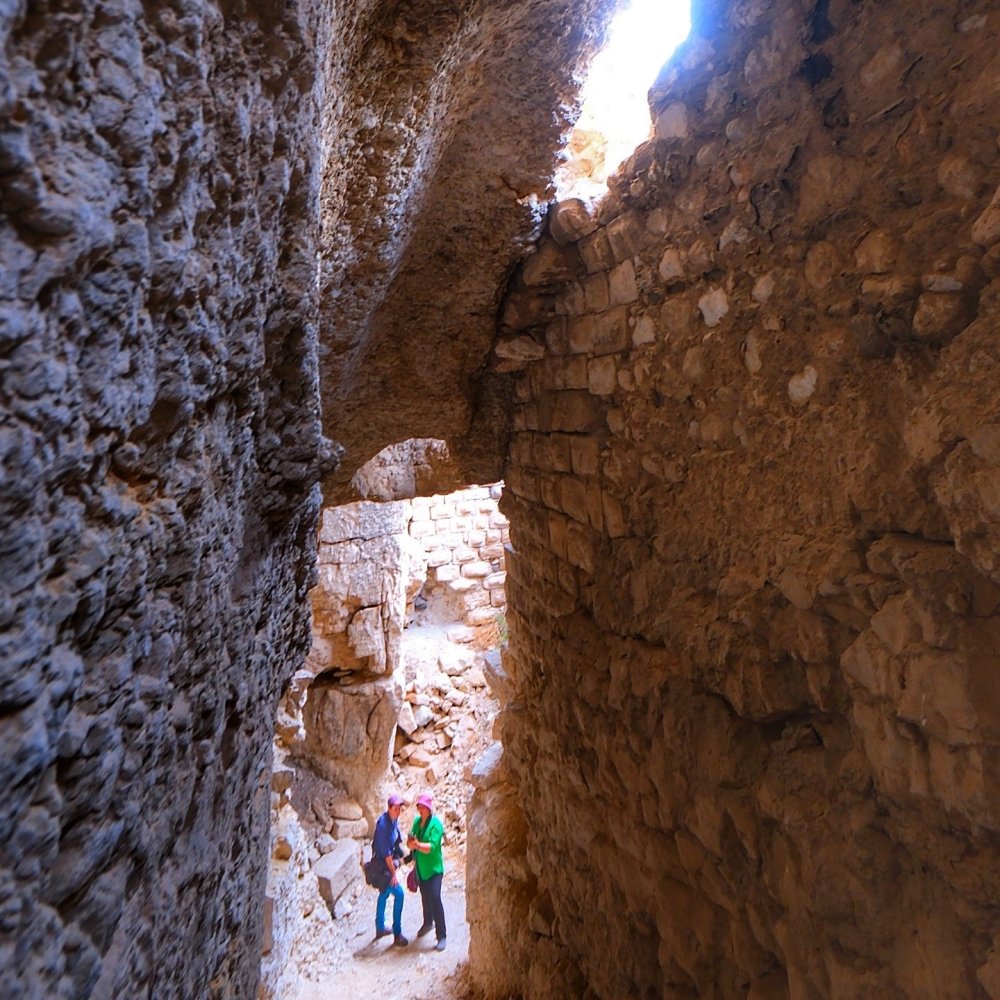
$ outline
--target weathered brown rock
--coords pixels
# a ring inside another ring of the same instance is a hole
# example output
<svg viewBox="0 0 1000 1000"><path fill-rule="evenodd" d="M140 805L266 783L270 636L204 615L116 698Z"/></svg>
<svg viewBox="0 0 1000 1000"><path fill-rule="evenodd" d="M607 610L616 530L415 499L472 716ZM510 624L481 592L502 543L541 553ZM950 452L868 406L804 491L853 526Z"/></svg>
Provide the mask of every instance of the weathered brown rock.
<svg viewBox="0 0 1000 1000"><path fill-rule="evenodd" d="M473 973L482 985L532 996L985 998L994 994L1000 882L1000 658L1000 390L998 384L1000 297L992 284L999 91L995 88L999 19L987 3L959 13L936 4L794 5L702 3L696 35L652 91L658 138L634 157L599 209L599 227L575 242L564 228L538 259L578 250L586 272L538 286L514 277L515 317L551 307L561 324L520 376L504 508L512 522L507 574L511 642L503 666L486 671L501 693L502 766L485 768L470 813L469 897Z"/></svg>

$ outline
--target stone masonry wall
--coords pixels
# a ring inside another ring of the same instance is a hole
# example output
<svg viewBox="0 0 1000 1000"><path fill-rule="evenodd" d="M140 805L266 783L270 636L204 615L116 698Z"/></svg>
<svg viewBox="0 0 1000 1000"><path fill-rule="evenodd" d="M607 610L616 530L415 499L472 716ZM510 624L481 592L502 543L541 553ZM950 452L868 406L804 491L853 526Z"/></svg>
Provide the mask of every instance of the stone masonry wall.
<svg viewBox="0 0 1000 1000"><path fill-rule="evenodd" d="M497 364L521 375L504 508L511 520L508 590L511 641L503 678L502 757L482 769L470 831L470 889L473 973L486 989L518 988L531 997L974 999L1000 996L1000 382L1000 171L1000 15L992 3L739 2L698 4L695 34L650 94L657 133L625 166L595 218L579 202L552 209L550 235L524 264L506 302Z"/></svg>
<svg viewBox="0 0 1000 1000"><path fill-rule="evenodd" d="M316 50L326 47L325 25L309 4L166 2L0 2L0 631L0 991L7 1000L120 997L162 1000L253 996L260 946L273 714L282 683L307 650L318 479L331 463L319 430L314 288L319 186Z"/></svg>
<svg viewBox="0 0 1000 1000"><path fill-rule="evenodd" d="M457 620L468 627L464 634L453 633L455 638L474 639L479 629L492 627L506 606L505 591L504 547L509 541L508 519L497 509L503 487L498 484L492 486L472 487L449 494L414 498L411 502L410 537L423 547L428 577L423 589L424 600L436 600L435 591L444 591L448 597L453 597L454 611L462 616Z"/></svg>
<svg viewBox="0 0 1000 1000"><path fill-rule="evenodd" d="M416 721L404 694L416 699L414 668L403 672L402 637L407 623L450 624L446 634L452 642L496 642L497 620L504 610L503 551L508 537L507 520L497 509L500 486L470 488L450 495L391 502L358 502L324 510L319 534L318 583L312 592L313 642L307 661L292 679L278 714L277 743L361 803L368 819L374 821L383 804L382 786L394 750L393 735L398 721L404 733L414 735L433 718L423 694L417 708L429 716ZM465 672L473 660L470 654L444 672L450 676ZM420 741L435 734L420 732Z"/></svg>

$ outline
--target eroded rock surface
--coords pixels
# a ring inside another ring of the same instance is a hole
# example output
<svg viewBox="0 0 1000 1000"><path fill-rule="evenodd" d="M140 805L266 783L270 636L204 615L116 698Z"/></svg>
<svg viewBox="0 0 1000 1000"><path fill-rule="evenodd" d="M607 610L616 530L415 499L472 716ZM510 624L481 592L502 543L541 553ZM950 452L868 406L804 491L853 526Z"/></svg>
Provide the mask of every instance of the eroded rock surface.
<svg viewBox="0 0 1000 1000"><path fill-rule="evenodd" d="M473 971L480 980L532 996L987 998L998 993L1000 858L1000 657L1000 455L997 451L1000 230L997 225L998 14L991 4L760 4L702 4L697 34L651 94L657 138L637 151L591 224L575 215L526 262L504 307L499 367L522 371L505 500L514 551L507 557L511 652L505 661L502 758L484 769L470 827L470 870Z"/></svg>
<svg viewBox="0 0 1000 1000"><path fill-rule="evenodd" d="M315 44L323 44L323 25L307 5L93 2L33 2L0 5L0 520L0 990L6 998L149 997L250 997L257 975L266 851L270 736L280 684L309 647L308 609L318 498L315 486L331 450L319 435L314 283L319 190Z"/></svg>
<svg viewBox="0 0 1000 1000"><path fill-rule="evenodd" d="M435 492L499 479L507 421L509 383L483 367L493 341L499 295L508 273L539 232L562 134L569 126L582 68L592 55L614 5L590 0L520 0L500 5L484 0L447 0L429 5L423 0L406 0L392 4L358 3L342 18L341 37L364 40L335 54L331 77L336 82L338 112L326 131L331 155L324 190L322 379L325 427L348 450L345 462L327 482L328 497L352 497L349 478L383 447L410 438L438 437L448 443L457 478L437 481Z"/></svg>

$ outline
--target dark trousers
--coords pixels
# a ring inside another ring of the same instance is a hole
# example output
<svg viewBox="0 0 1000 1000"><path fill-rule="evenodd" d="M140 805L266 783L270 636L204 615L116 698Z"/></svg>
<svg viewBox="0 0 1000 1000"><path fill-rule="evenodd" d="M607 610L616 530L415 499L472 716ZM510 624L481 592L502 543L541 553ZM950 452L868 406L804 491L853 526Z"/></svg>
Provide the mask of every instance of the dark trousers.
<svg viewBox="0 0 1000 1000"><path fill-rule="evenodd" d="M446 938L445 912L441 895L442 882L443 876L439 873L419 882L423 912L423 924L427 926L433 923L438 941Z"/></svg>

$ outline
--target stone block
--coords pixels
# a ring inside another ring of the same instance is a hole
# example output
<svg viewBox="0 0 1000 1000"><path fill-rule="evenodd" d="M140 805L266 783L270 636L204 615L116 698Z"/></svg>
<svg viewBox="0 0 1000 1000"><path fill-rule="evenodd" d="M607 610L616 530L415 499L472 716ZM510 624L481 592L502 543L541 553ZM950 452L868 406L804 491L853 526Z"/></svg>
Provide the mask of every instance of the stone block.
<svg viewBox="0 0 1000 1000"><path fill-rule="evenodd" d="M490 562L479 561L465 562L461 567L461 572L462 576L470 578L483 578L489 575L492 569Z"/></svg>
<svg viewBox="0 0 1000 1000"><path fill-rule="evenodd" d="M356 841L349 839L338 841L334 849L320 858L313 868L313 873L317 879L318 891L332 913L337 900L351 885L361 877L361 850Z"/></svg>
<svg viewBox="0 0 1000 1000"><path fill-rule="evenodd" d="M549 467L555 471L567 473L572 470L571 453L571 443L574 435L562 434L554 434L549 436Z"/></svg>
<svg viewBox="0 0 1000 1000"><path fill-rule="evenodd" d="M356 840L367 838L369 830L368 820L344 820L334 819L330 826L331 835L338 840L352 839Z"/></svg>
<svg viewBox="0 0 1000 1000"><path fill-rule="evenodd" d="M557 569L557 575L558 583L561 589L571 596L575 596L578 592L577 581L577 572L573 566L567 561L560 560Z"/></svg>
<svg viewBox="0 0 1000 1000"><path fill-rule="evenodd" d="M601 396L611 395L615 391L617 384L617 368L614 356L604 356L590 361L588 368L588 389L593 394ZM569 471L568 467L565 471Z"/></svg>
<svg viewBox="0 0 1000 1000"><path fill-rule="evenodd" d="M404 700L399 713L397 724L400 730L409 735L413 733L418 728L411 703L407 700Z"/></svg>
<svg viewBox="0 0 1000 1000"><path fill-rule="evenodd" d="M521 278L525 285L532 286L546 285L565 282L573 278L579 267L579 255L575 248L569 246L561 247L553 242L543 241L536 252L527 256L522 265Z"/></svg>
<svg viewBox="0 0 1000 1000"><path fill-rule="evenodd" d="M578 475L597 475L600 467L600 448L598 440L592 437L574 436L571 442L571 471Z"/></svg>
<svg viewBox="0 0 1000 1000"><path fill-rule="evenodd" d="M483 546L480 551L483 558L489 561L499 561L502 563L504 556L504 544L507 540L509 532L505 529L497 533L501 536L499 541L495 541Z"/></svg>
<svg viewBox="0 0 1000 1000"><path fill-rule="evenodd" d="M460 570L458 566L454 564L448 564L437 567L436 578L439 583L449 583L459 578L460 574Z"/></svg>
<svg viewBox="0 0 1000 1000"><path fill-rule="evenodd" d="M413 710L413 715L415 726L415 731L426 726L432 722L434 718L433 710L427 705L416 705Z"/></svg>
<svg viewBox="0 0 1000 1000"><path fill-rule="evenodd" d="M702 314L703 320L708 327L713 328L719 325L730 309L728 297L723 289L716 287L712 287L698 299L698 307Z"/></svg>
<svg viewBox="0 0 1000 1000"><path fill-rule="evenodd" d="M499 741L495 741L486 749L468 770L467 779L476 789L488 789L502 780L504 774L503 759L503 746Z"/></svg>
<svg viewBox="0 0 1000 1000"><path fill-rule="evenodd" d="M542 399L543 411L541 415L541 424L546 431L585 433L603 428L606 424L603 408L598 399L588 392L575 390L568 390L549 394Z"/></svg>
<svg viewBox="0 0 1000 1000"><path fill-rule="evenodd" d="M588 273L594 273L610 269L616 262L614 252L604 230L598 229L577 244L582 262Z"/></svg>
<svg viewBox="0 0 1000 1000"><path fill-rule="evenodd" d="M652 316L646 315L642 315L636 318L634 326L632 329L632 343L634 347L639 347L656 342L657 338L657 331L655 321Z"/></svg>
<svg viewBox="0 0 1000 1000"><path fill-rule="evenodd" d="M334 819L355 820L362 819L364 814L361 805L353 799L341 798L334 801L330 806L330 814Z"/></svg>
<svg viewBox="0 0 1000 1000"><path fill-rule="evenodd" d="M524 335L501 340L497 343L494 349L496 356L506 363L505 370L510 371L518 370L542 358L545 353L545 346L529 336Z"/></svg>
<svg viewBox="0 0 1000 1000"><path fill-rule="evenodd" d="M553 553L561 558L566 558L568 541L567 536L568 521L566 517L553 511L548 515L548 526L549 544Z"/></svg>
<svg viewBox="0 0 1000 1000"><path fill-rule="evenodd" d="M570 356L562 359L562 381L561 388L570 389L576 389L587 388L587 358L583 356Z"/></svg>
<svg viewBox="0 0 1000 1000"><path fill-rule="evenodd" d="M461 564L471 562L477 559L478 554L475 549L464 545L455 549L452 555L454 562Z"/></svg>
<svg viewBox="0 0 1000 1000"><path fill-rule="evenodd" d="M584 282L582 287L583 303L583 309L575 310L570 314L578 315L585 311L595 313L603 312L609 308L612 303L609 294L608 276L603 271L588 277Z"/></svg>
<svg viewBox="0 0 1000 1000"><path fill-rule="evenodd" d="M658 273L665 282L672 282L684 276L685 268L680 251L673 247L668 247L661 256L658 266Z"/></svg>
<svg viewBox="0 0 1000 1000"><path fill-rule="evenodd" d="M609 277L609 296L611 305L626 305L635 301L639 298L639 293L634 266L631 260L625 260L611 271Z"/></svg>
<svg viewBox="0 0 1000 1000"><path fill-rule="evenodd" d="M323 512L319 537L323 544L336 545L360 540L368 541L379 537L405 533L410 513L408 502L379 503L366 501L339 507L327 507Z"/></svg>
<svg viewBox="0 0 1000 1000"><path fill-rule="evenodd" d="M648 231L642 216L636 212L629 212L609 222L605 230L614 258L617 262L621 262L638 254L646 247L649 239Z"/></svg>
<svg viewBox="0 0 1000 1000"><path fill-rule="evenodd" d="M490 605L489 593L485 588L481 587L465 593L463 602L466 610L467 611L484 607Z"/></svg>
<svg viewBox="0 0 1000 1000"><path fill-rule="evenodd" d="M569 349L571 353L587 353L597 355L613 353L627 350L631 345L631 334L628 324L628 315L624 305L600 314L582 316L569 321Z"/></svg>
<svg viewBox="0 0 1000 1000"><path fill-rule="evenodd" d="M585 524L589 522L587 495L587 489L584 481L576 477L564 476L559 479L559 508L575 520Z"/></svg>
<svg viewBox="0 0 1000 1000"><path fill-rule="evenodd" d="M484 586L488 589L504 589L506 580L506 572L501 571L489 574L484 580Z"/></svg>
<svg viewBox="0 0 1000 1000"><path fill-rule="evenodd" d="M436 526L429 520L415 520L410 523L409 532L412 538L422 538L436 534Z"/></svg>
<svg viewBox="0 0 1000 1000"><path fill-rule="evenodd" d="M452 550L447 548L438 548L427 552L426 558L428 568L436 568L452 562Z"/></svg>

